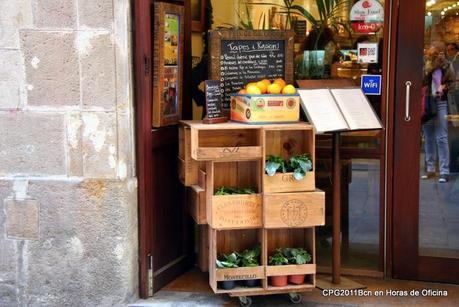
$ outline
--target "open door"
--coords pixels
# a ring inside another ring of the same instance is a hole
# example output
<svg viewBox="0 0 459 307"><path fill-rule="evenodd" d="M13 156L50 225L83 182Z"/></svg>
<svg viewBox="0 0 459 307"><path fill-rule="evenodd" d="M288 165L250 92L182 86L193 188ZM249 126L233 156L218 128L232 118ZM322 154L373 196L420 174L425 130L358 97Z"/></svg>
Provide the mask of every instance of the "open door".
<svg viewBox="0 0 459 307"><path fill-rule="evenodd" d="M459 178L459 168L455 168L449 157L458 157L459 151L450 145L459 142L459 128L447 115L447 100L443 94L437 91L432 95L437 102L437 115L429 119L422 115L421 94L424 89L428 95L435 86L429 79L429 74L444 74L442 62L447 52L446 46L450 37L441 34L438 29L443 29L444 33L456 30L448 22L457 18L458 10L449 8L453 1L437 0L426 5L425 1L413 1L399 1L395 14L398 18L395 78L394 147L393 190L393 277L397 278L444 282L459 283L459 241L457 233L459 227L457 198ZM430 154L438 151L437 163L430 164ZM446 75L443 82L447 82Z"/></svg>
<svg viewBox="0 0 459 307"><path fill-rule="evenodd" d="M139 222L139 262L140 296L144 298L148 297L179 275L183 273L193 265L193 225L185 209L184 189L179 182L177 172L178 126L171 126L152 129L152 78L154 55L152 51L153 5L155 1L143 0L135 0L133 16L134 20L133 31L135 35L134 48L135 80L136 106L135 110L136 122L138 194ZM189 117L191 103L185 103L186 99L191 99L187 90L190 79L191 59L191 24L189 1L172 1L176 4L181 4L185 6L184 65L183 88L183 118Z"/></svg>

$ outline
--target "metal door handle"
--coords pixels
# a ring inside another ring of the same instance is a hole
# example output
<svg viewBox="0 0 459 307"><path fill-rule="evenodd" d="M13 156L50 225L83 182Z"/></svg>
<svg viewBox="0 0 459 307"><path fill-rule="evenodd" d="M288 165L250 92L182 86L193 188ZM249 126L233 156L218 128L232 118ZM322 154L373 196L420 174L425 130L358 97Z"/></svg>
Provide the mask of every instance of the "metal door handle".
<svg viewBox="0 0 459 307"><path fill-rule="evenodd" d="M406 81L405 86L406 84L406 94L405 111L405 116L404 120L407 122L409 122L411 121L410 110L410 93L411 85L412 85L411 81Z"/></svg>

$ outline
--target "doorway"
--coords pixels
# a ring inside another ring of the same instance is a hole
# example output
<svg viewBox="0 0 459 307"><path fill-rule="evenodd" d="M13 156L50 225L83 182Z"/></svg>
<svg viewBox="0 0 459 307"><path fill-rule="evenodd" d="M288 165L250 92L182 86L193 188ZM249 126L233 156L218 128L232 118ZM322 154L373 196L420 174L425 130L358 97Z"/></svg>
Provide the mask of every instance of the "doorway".
<svg viewBox="0 0 459 307"><path fill-rule="evenodd" d="M451 74L448 60L454 60L454 51L449 43L458 42L458 36L455 30L459 21L459 1L438 0L434 1L400 1L394 16L398 24L396 32L396 49L394 77L394 98L393 199L393 277L398 278L459 283L459 175L457 163L459 152L459 122L453 113L455 112L451 97L457 87L454 72Z"/></svg>

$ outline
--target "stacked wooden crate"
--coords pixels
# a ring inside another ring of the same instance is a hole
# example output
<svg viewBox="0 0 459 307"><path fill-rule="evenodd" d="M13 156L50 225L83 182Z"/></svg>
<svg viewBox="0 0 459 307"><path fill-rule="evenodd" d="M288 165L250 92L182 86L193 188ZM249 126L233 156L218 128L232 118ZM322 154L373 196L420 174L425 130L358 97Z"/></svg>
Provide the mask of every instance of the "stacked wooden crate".
<svg viewBox="0 0 459 307"><path fill-rule="evenodd" d="M325 197L323 192L315 190L314 172L314 132L312 126L305 123L274 125L249 125L234 123L206 125L198 121L182 121L180 129L180 164L183 160L180 177L183 183L190 187L189 203L191 215L197 223L209 225L207 238L201 238L200 253L200 267L207 261L210 287L217 293L229 293L237 296L291 292L302 292L314 287L316 270L314 226L324 225L324 209ZM286 160L293 156L305 153L310 154L313 165L313 169L300 181L295 180L292 173L278 173L273 176L266 175L264 171L266 156L271 155L280 156ZM247 267L220 269L215 266L218 255L250 249L257 245L261 246L260 266L254 267ZM300 265L268 266L268 260L277 248L303 248L311 253L312 260L309 264ZM269 284L269 276L289 275L306 274L307 278L303 284L274 287ZM230 290L225 290L219 287L220 281L258 279L258 286L252 288L240 286ZM255 189L255 194L229 195L213 195L220 186L244 188L249 186Z"/></svg>

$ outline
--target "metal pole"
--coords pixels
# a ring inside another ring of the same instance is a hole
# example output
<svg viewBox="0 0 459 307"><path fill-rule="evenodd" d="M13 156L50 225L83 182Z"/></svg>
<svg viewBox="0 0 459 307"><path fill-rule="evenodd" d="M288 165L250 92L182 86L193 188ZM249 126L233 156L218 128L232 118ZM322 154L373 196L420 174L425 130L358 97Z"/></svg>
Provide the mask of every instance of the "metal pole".
<svg viewBox="0 0 459 307"><path fill-rule="evenodd" d="M341 195L341 174L340 151L340 132L334 132L333 135L333 161L332 159L333 167L333 213L332 211L333 219L332 249L333 253L332 264L332 284L340 284L341 255L340 250L341 239L340 241L341 219L340 201Z"/></svg>

